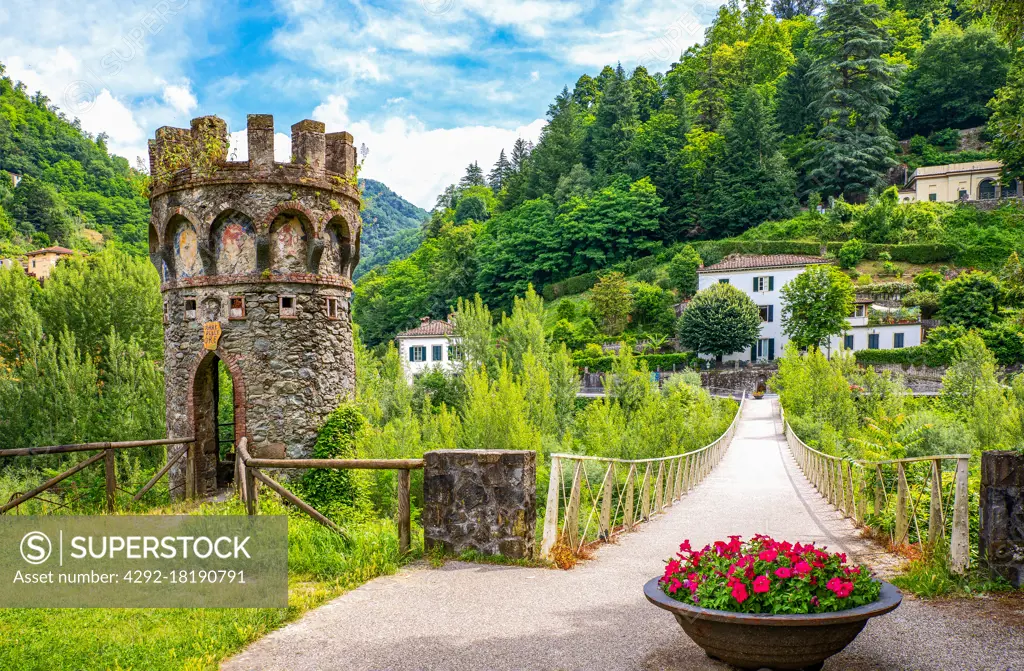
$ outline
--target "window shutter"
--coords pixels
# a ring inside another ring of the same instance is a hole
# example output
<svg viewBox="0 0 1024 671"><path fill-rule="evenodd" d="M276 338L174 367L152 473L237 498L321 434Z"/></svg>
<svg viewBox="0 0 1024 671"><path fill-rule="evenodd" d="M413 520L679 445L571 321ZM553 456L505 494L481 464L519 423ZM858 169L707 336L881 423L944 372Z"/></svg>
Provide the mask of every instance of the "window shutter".
<svg viewBox="0 0 1024 671"><path fill-rule="evenodd" d="M750 358L751 362L756 362L757 358L757 348L758 344L756 341L751 347L751 356Z"/></svg>
<svg viewBox="0 0 1024 671"><path fill-rule="evenodd" d="M409 361L415 361L414 356L414 347L410 347L409 350Z"/></svg>
<svg viewBox="0 0 1024 671"><path fill-rule="evenodd" d="M770 338L768 341L768 360L774 360L775 356L775 345L774 338Z"/></svg>
<svg viewBox="0 0 1024 671"><path fill-rule="evenodd" d="M773 310L774 307L771 303L768 307L768 322L770 323L774 321L774 317Z"/></svg>
<svg viewBox="0 0 1024 671"><path fill-rule="evenodd" d="M754 276L753 281L753 291L755 292L759 291L759 278Z"/></svg>

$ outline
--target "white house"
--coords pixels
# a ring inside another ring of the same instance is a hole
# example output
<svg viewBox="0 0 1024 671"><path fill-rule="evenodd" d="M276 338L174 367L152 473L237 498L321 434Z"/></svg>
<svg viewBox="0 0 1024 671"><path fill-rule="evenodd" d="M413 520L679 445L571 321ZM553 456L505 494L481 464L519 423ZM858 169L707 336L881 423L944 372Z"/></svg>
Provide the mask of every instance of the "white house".
<svg viewBox="0 0 1024 671"><path fill-rule="evenodd" d="M403 368L410 382L415 376L429 369L436 368L450 372L458 371L462 357L459 345L460 340L455 335L454 325L448 321L433 320L428 317L423 317L419 326L396 335L397 346L403 362Z"/></svg>
<svg viewBox="0 0 1024 671"><path fill-rule="evenodd" d="M698 269L698 290L703 290L717 283L728 283L740 289L754 300L761 312L762 327L757 345L723 357L723 361L771 361L780 355L788 340L783 331L781 289L805 270L808 265L832 263L830 260L819 257L780 254L776 255L733 255L718 263ZM870 349L889 349L919 345L922 341L922 328L919 321L912 324L870 324L868 313L871 303L870 298L858 298L854 313L848 320L849 328L841 337L834 338L831 344L834 350L842 347L853 350Z"/></svg>

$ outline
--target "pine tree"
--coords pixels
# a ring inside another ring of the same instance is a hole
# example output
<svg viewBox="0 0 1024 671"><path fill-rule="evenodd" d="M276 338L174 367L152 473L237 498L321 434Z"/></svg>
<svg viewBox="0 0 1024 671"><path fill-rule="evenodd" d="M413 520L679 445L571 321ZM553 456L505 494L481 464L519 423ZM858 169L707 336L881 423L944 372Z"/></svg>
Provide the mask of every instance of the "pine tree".
<svg viewBox="0 0 1024 671"><path fill-rule="evenodd" d="M581 145L583 133L579 109L567 87L562 90L548 109L548 123L543 129L537 146L532 153L532 168L529 197L540 197L541 195L554 193L561 176L568 174L572 167L582 160Z"/></svg>
<svg viewBox="0 0 1024 671"><path fill-rule="evenodd" d="M726 142L725 159L722 163L722 171L714 190L717 196L711 205L711 212L706 220L706 227L714 237L735 235L750 227L772 219L781 219L791 216L795 208L795 177L780 150L777 130L772 116L758 92L752 88L737 93L724 133Z"/></svg>
<svg viewBox="0 0 1024 671"><path fill-rule="evenodd" d="M505 151L503 148L500 153L499 157L488 176L489 184L495 194L499 193L512 169L511 165L506 156Z"/></svg>
<svg viewBox="0 0 1024 671"><path fill-rule="evenodd" d="M596 80L585 73L577 80L572 94L574 102L579 106L581 110L588 110L596 103L599 93Z"/></svg>
<svg viewBox="0 0 1024 671"><path fill-rule="evenodd" d="M816 123L817 119L811 110L811 106L816 98L815 91L810 75L813 59L806 51L801 51L797 57L796 63L791 67L779 86L776 101L776 116L781 131L787 135L798 135L810 124Z"/></svg>
<svg viewBox="0 0 1024 671"><path fill-rule="evenodd" d="M828 4L818 32L811 40L812 51L821 55L812 68L812 76L820 94L813 106L821 126L812 148L813 156L809 172L819 191L829 195L842 195L858 199L869 191L882 185L885 171L894 165L895 141L884 123L889 114L889 107L896 95L897 67L890 64L881 56L891 50L893 43L881 21L885 18L885 9L880 5L864 0L835 0Z"/></svg>
<svg viewBox="0 0 1024 671"><path fill-rule="evenodd" d="M632 95L636 103L637 117L642 122L646 122L662 105L664 98L659 80L649 74L646 68L641 65L635 68L629 80Z"/></svg>
<svg viewBox="0 0 1024 671"><path fill-rule="evenodd" d="M467 166L466 173L459 183L459 187L464 189L475 186L487 186L483 171L476 160Z"/></svg>
<svg viewBox="0 0 1024 671"><path fill-rule="evenodd" d="M817 0L772 0L772 13L780 19L791 19L798 15L804 15L808 16L812 15L818 6Z"/></svg>

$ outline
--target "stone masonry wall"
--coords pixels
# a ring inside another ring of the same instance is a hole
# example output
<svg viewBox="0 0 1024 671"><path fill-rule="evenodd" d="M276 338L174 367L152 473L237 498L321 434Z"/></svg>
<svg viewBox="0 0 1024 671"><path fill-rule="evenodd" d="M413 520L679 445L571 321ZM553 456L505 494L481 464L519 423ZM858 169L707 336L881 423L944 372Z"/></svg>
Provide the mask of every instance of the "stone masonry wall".
<svg viewBox="0 0 1024 671"><path fill-rule="evenodd" d="M1006 451L983 452L981 468L980 517L980 539L979 559L995 573L1008 580L1018 588L1024 586L1024 456Z"/></svg>
<svg viewBox="0 0 1024 671"><path fill-rule="evenodd" d="M470 549L488 555L501 555L514 558L529 558L533 554L536 518L536 454L530 451L476 450L445 450L425 453L423 524L426 548L442 547L445 552L458 554Z"/></svg>

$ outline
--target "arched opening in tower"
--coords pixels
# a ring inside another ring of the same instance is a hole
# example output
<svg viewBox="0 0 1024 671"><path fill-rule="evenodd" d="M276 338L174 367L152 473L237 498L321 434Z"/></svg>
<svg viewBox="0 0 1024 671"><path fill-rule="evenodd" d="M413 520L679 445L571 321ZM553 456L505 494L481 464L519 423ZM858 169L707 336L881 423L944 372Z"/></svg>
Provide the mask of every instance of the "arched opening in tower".
<svg viewBox="0 0 1024 671"><path fill-rule="evenodd" d="M186 470L186 483L191 483L197 496L212 496L220 489L231 486L234 481L236 454L236 440L244 434L244 384L222 359L213 352L209 352L199 365L194 376L191 401L195 441Z"/></svg>

